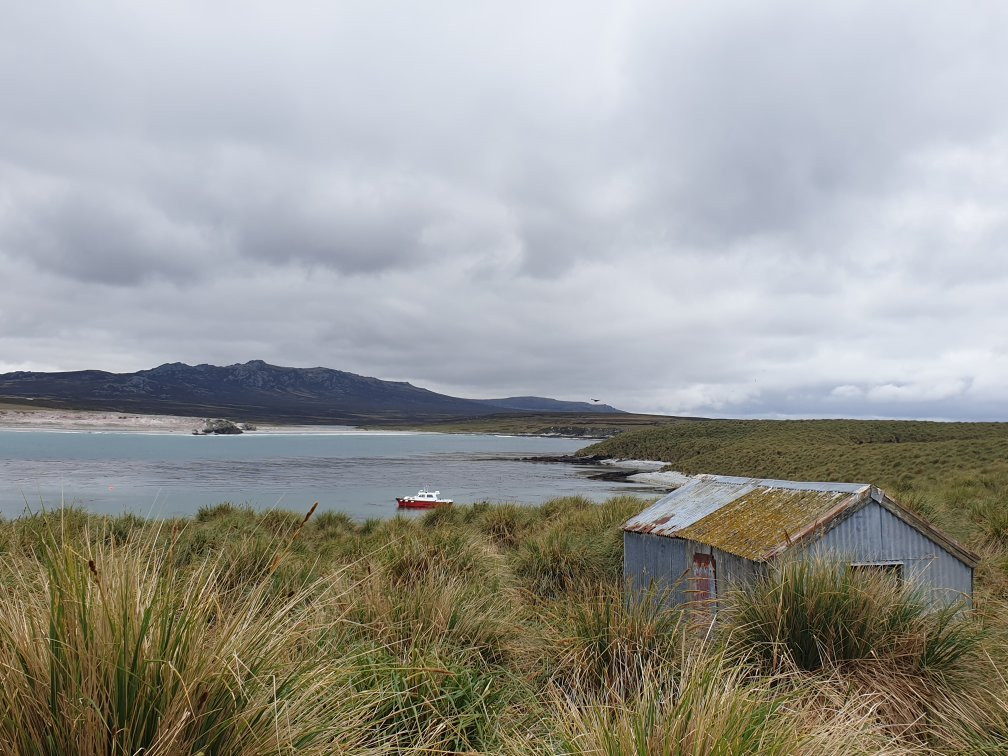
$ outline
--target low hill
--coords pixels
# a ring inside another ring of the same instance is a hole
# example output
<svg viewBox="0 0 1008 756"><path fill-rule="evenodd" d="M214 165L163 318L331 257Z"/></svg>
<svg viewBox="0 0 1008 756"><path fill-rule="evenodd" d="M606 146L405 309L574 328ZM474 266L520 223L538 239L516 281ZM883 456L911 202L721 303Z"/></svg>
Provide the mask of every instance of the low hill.
<svg viewBox="0 0 1008 756"><path fill-rule="evenodd" d="M905 488L928 481L930 485L965 470L1008 475L1008 423L900 421L884 420L707 420L703 422L671 422L658 427L635 430L579 450L580 456L599 455L629 459L661 460L678 471L689 474L704 473L807 480L869 482Z"/></svg>
<svg viewBox="0 0 1008 756"><path fill-rule="evenodd" d="M596 402L581 402L565 401L533 396L522 396L499 399L476 400L489 406L505 410L544 413L598 413L602 414L623 413L609 405Z"/></svg>
<svg viewBox="0 0 1008 756"><path fill-rule="evenodd" d="M611 407L533 397L509 398L496 405L495 400L473 400L440 394L403 382L394 382L321 367L307 368L280 367L258 360L225 366L168 363L149 370L121 374L94 370L55 373L19 372L0 374L0 399L31 400L36 404L49 406L168 414L231 415L251 420L285 422L367 424L477 417L518 410L536 412L535 406L549 406L552 412L580 411L619 412Z"/></svg>
<svg viewBox="0 0 1008 756"><path fill-rule="evenodd" d="M708 420L701 422L672 421L659 427L633 430L581 449L576 455L665 461L670 468L688 474L705 473L794 480L872 483L883 487L888 493L949 534L980 550L1008 547L1008 422L961 422L822 420ZM987 561L984 579L997 583L1000 596L1008 596L1008 559L999 555L996 569Z"/></svg>

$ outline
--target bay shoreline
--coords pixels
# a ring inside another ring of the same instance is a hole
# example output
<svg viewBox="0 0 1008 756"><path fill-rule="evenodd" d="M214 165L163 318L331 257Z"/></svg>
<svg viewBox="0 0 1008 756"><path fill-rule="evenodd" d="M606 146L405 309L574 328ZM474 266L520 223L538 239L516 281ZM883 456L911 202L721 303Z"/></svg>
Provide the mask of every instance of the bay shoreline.
<svg viewBox="0 0 1008 756"><path fill-rule="evenodd" d="M139 433L158 433L191 435L194 430L202 428L208 418L182 415L161 415L104 411L20 407L0 407L0 430ZM285 425L265 423L255 423L256 430L246 432L253 434L323 434L341 432L366 432L363 428L337 425Z"/></svg>

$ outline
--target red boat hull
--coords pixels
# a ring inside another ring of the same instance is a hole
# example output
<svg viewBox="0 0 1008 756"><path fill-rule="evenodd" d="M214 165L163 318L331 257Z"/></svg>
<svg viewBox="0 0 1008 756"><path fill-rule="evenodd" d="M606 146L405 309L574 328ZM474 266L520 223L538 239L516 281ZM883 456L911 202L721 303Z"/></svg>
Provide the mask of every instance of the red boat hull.
<svg viewBox="0 0 1008 756"><path fill-rule="evenodd" d="M452 505L453 501L444 501L420 500L407 497L397 498L396 499L399 508L405 508L428 509Z"/></svg>

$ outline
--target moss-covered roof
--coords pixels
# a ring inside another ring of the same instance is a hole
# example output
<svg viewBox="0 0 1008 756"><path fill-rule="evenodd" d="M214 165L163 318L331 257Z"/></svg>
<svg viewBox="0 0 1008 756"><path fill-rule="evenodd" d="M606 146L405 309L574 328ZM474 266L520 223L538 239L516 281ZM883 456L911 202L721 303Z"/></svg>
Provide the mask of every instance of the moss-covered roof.
<svg viewBox="0 0 1008 756"><path fill-rule="evenodd" d="M826 520L858 506L868 499L870 486L863 484L835 483L808 483L705 475L699 476L626 523L624 530L687 538L757 562L764 560Z"/></svg>
<svg viewBox="0 0 1008 756"><path fill-rule="evenodd" d="M717 547L725 551L758 561L780 544L790 541L794 535L841 500L851 496L845 493L769 488L759 488L732 501L702 519L678 532L678 536Z"/></svg>

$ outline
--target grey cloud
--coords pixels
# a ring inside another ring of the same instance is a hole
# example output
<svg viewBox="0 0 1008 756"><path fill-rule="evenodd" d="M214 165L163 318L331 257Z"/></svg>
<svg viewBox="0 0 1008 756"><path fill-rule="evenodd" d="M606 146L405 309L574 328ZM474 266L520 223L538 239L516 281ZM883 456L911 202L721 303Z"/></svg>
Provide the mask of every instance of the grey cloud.
<svg viewBox="0 0 1008 756"><path fill-rule="evenodd" d="M724 4L430 3L420 13L399 5L118 3L85 13L72 3L34 3L9 9L0 38L0 359L3 365L136 369L167 361L322 364L473 395L539 393L577 399L595 395L629 409L698 414L1008 417L1006 348L1008 108L1000 94L1008 13L999 3L979 3L967 14L955 3L745 3Z"/></svg>
<svg viewBox="0 0 1008 756"><path fill-rule="evenodd" d="M138 198L105 193L95 188L75 187L71 191L13 207L18 217L0 229L0 241L11 254L33 260L37 265L83 282L119 285L136 285L156 276L182 281L192 278L220 248L220 242L204 229L198 228L183 220L171 219Z"/></svg>
<svg viewBox="0 0 1008 756"><path fill-rule="evenodd" d="M239 207L232 221L237 232L239 247L244 254L266 260L293 260L325 266L344 273L372 273L393 268L415 269L436 258L449 255L461 262L477 258L508 244L511 234L509 218L492 202L481 201L477 191L471 195L429 177L378 176L369 178L332 181L320 180L317 186L290 187L289 195L274 197L274 201L257 206Z"/></svg>
<svg viewBox="0 0 1008 756"><path fill-rule="evenodd" d="M707 7L651 27L635 51L639 72L634 115L643 116L632 130L634 142L653 156L650 174L655 196L664 197L682 235L717 246L740 236L810 228L815 232L823 215L838 211L837 204L851 197L883 197L897 187L906 165L920 149L948 141L980 139L1004 131L1006 109L979 94L997 89L998 29L1005 30L1008 14L990 5L983 21L943 3L936 13L923 13L913 4L846 3L825 6L786 1L769 7L742 3Z"/></svg>

